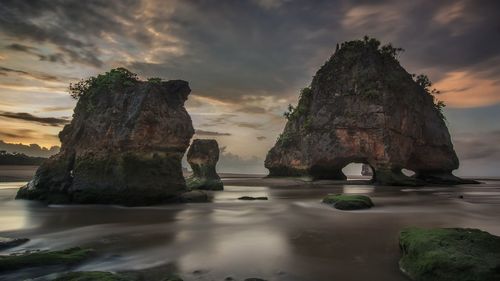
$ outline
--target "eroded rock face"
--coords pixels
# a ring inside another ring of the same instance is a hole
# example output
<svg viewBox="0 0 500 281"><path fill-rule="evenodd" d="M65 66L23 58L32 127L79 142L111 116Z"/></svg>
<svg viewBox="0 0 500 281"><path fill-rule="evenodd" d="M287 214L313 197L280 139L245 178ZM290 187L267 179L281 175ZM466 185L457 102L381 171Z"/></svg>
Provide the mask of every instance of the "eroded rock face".
<svg viewBox="0 0 500 281"><path fill-rule="evenodd" d="M217 141L212 139L194 139L187 153L187 160L193 171L193 175L187 179L188 188L194 189L217 190L223 190L223 184L219 176L216 171L216 165L219 159L219 147Z"/></svg>
<svg viewBox="0 0 500 281"><path fill-rule="evenodd" d="M182 172L181 160L194 133L191 118L183 106L190 92L188 82L180 80L164 81L151 81L127 80L111 84L97 85L79 99L74 112L73 119L60 133L61 151L41 165L32 181L18 192L17 198L44 200L50 203L62 202L118 204L131 205L147 205L175 200L180 193L187 191Z"/></svg>
<svg viewBox="0 0 500 281"><path fill-rule="evenodd" d="M310 176L316 179L346 179L341 169L350 163L368 163L374 170L374 179L378 184L399 185L417 185L426 182L434 182L452 184L466 182L454 176L450 173L460 165L454 150L448 130L441 114L434 104L433 97L402 68L394 56L381 51L377 43L370 41L351 41L344 44L319 70L314 77L310 87L303 90L297 108L290 114L284 131L273 148L269 151L265 163L272 176ZM410 178L401 173L402 168L416 171L416 177Z"/></svg>

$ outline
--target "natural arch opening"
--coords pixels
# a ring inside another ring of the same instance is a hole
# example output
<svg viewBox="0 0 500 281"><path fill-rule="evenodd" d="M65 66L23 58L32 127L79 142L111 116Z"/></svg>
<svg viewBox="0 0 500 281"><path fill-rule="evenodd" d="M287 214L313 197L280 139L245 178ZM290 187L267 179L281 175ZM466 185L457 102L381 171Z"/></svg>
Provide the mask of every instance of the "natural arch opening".
<svg viewBox="0 0 500 281"><path fill-rule="evenodd" d="M409 169L404 168L400 171L406 176L411 177L415 175L415 172L414 171Z"/></svg>
<svg viewBox="0 0 500 281"><path fill-rule="evenodd" d="M346 175L348 180L354 180L359 179L368 180L372 180L374 175L373 170L369 164L365 163L352 162L345 166L342 170L342 172Z"/></svg>

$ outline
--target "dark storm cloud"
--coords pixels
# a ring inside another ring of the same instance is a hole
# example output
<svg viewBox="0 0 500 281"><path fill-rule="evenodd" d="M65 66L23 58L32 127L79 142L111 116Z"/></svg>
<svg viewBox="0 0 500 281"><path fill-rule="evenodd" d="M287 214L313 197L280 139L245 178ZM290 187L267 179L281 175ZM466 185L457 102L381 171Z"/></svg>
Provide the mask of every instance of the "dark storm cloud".
<svg viewBox="0 0 500 281"><path fill-rule="evenodd" d="M41 117L33 115L29 113L21 112L0 112L0 117L15 119L21 120L38 123L43 125L52 126L62 126L70 122L66 119L65 118L45 117Z"/></svg>
<svg viewBox="0 0 500 281"><path fill-rule="evenodd" d="M50 43L56 45L59 50L72 61L97 66L101 66L104 62L99 58L100 52L96 44L103 32L110 32L120 34L126 34L124 24L120 21L121 17L133 17L140 1L129 0L119 1L83 1L73 0L67 1L55 0L21 1L7 0L0 3L0 30L5 34L13 38L41 43Z"/></svg>
<svg viewBox="0 0 500 281"><path fill-rule="evenodd" d="M21 44L14 43L7 46L6 45L6 49L23 52L30 53L37 50L37 49L30 46L25 45Z"/></svg>
<svg viewBox="0 0 500 281"><path fill-rule="evenodd" d="M198 129L196 131L195 129L195 134L199 136L228 136L232 135L230 133L226 133L213 131L209 131Z"/></svg>
<svg viewBox="0 0 500 281"><path fill-rule="evenodd" d="M0 3L0 28L4 34L23 42L49 43L57 46L57 52L39 59L50 61L69 61L96 66L107 66L101 45L107 33L123 39L120 43L131 53L147 52L155 59L149 62L141 55L126 63L128 67L147 77L181 78L189 81L198 94L236 102L249 95L268 96L287 96L308 84L316 69L331 55L337 42L359 38L366 34L405 48L401 61L411 71L428 70L432 80L439 80L447 71L461 69L477 72L488 77L498 79L500 71L498 60L500 56L500 2L492 0L466 1L398 1L394 0L374 1L283 1L273 0L237 1L158 1L123 0L102 1L52 0L24 1L5 0ZM176 40L181 41L177 55L157 49L155 44L168 46ZM19 43L14 48L31 52L30 46ZM159 34L169 36L157 37L147 30L151 27ZM156 7L145 12L145 6Z"/></svg>

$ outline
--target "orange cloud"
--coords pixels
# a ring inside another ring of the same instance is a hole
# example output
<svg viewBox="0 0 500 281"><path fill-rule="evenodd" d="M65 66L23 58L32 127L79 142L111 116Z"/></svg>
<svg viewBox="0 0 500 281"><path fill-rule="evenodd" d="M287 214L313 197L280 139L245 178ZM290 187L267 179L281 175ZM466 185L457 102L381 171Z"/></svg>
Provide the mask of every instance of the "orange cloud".
<svg viewBox="0 0 500 281"><path fill-rule="evenodd" d="M498 103L500 103L500 86L497 81L480 77L467 71L448 72L443 79L434 84L435 88L441 91L441 93L438 97L439 100L443 100L448 106L461 108L486 106Z"/></svg>

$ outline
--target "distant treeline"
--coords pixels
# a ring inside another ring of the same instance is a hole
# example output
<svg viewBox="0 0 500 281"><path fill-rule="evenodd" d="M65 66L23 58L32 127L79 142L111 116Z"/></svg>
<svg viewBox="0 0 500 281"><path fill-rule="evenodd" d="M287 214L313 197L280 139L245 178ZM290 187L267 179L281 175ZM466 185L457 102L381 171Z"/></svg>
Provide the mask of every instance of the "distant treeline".
<svg viewBox="0 0 500 281"><path fill-rule="evenodd" d="M45 157L47 158L59 152L59 146L53 146L49 148L42 147L37 144L31 144L27 145L19 143L20 144L12 143L8 143L0 139L0 151L5 151L11 153L21 153L25 154L29 156L41 157Z"/></svg>
<svg viewBox="0 0 500 281"><path fill-rule="evenodd" d="M0 151L0 165L40 165L43 161L47 159L48 158L40 157L33 157L20 153L9 153L5 151Z"/></svg>

